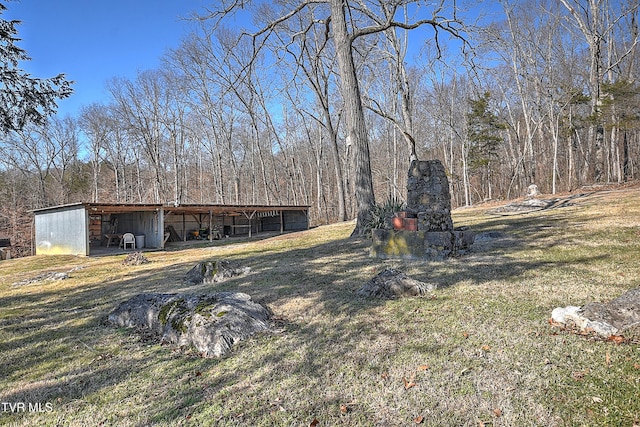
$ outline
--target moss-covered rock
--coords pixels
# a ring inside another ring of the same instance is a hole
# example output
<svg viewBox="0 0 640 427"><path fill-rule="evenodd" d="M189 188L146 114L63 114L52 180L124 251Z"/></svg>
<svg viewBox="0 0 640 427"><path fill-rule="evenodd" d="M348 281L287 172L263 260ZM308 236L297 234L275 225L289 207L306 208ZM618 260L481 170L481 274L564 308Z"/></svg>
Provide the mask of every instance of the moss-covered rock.
<svg viewBox="0 0 640 427"><path fill-rule="evenodd" d="M208 261L203 261L198 263L186 274L184 279L185 283L192 285L202 284L200 283L210 284L217 283L231 277L245 275L250 271L250 268L242 266L234 262L225 260L212 260Z"/></svg>
<svg viewBox="0 0 640 427"><path fill-rule="evenodd" d="M219 293L195 295L163 294L140 294L122 303L108 317L110 323L117 326L134 327L151 330L159 337L159 341L185 346L193 346L205 357L220 357L229 352L234 344L248 338L258 332L271 330L270 321L272 314L269 308L253 301L249 295L237 292L219 292Z"/></svg>

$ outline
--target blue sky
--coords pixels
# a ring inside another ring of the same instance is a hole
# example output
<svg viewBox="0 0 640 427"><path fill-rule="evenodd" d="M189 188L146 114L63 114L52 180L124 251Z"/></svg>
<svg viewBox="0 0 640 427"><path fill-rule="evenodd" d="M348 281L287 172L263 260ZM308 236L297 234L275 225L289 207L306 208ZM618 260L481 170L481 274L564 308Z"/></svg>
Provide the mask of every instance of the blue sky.
<svg viewBox="0 0 640 427"><path fill-rule="evenodd" d="M188 35L193 24L183 18L195 11L202 12L205 6L216 4L215 0L2 0L7 9L3 15L3 19L23 21L18 27L19 46L26 50L32 60L21 64L22 68L36 77L47 78L64 72L68 79L74 81L74 93L70 98L59 101L58 116L70 115L77 117L82 106L108 100L108 95L105 90L105 82L114 77L135 78L138 71L158 68L162 55L169 49L178 47L182 39ZM463 1L468 5L473 4L473 11L488 13L495 12L495 2L488 0L480 8L477 2ZM432 33L428 28L414 31L415 37L432 37ZM247 17L238 17L238 25L246 25ZM419 44L414 46L415 51L419 49Z"/></svg>
<svg viewBox="0 0 640 427"><path fill-rule="evenodd" d="M69 80L75 80L73 96L59 102L59 114L77 116L81 106L105 100L107 96L104 89L106 80L116 76L135 78L137 71L157 68L161 57L167 49L177 47L183 37L187 36L191 24L181 19L194 10L199 10L211 0L15 0L3 2L7 8L3 15L3 19L23 21L18 27L19 46L27 51L32 60L21 64L22 68L36 77L47 78L64 72Z"/></svg>

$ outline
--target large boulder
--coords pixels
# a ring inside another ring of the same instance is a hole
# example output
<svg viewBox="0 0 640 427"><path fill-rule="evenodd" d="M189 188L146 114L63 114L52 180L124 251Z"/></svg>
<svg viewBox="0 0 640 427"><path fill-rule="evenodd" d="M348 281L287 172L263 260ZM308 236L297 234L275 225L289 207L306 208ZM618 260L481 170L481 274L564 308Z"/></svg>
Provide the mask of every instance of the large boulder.
<svg viewBox="0 0 640 427"><path fill-rule="evenodd" d="M204 283L205 284L211 284L220 282L231 277L245 275L250 271L250 267L244 267L234 262L225 260L218 260L216 261L202 261L197 264L185 275L184 282L192 285Z"/></svg>
<svg viewBox="0 0 640 427"><path fill-rule="evenodd" d="M538 185L532 184L527 188L527 192L526 199L533 199L537 198L540 194L540 192L537 186Z"/></svg>
<svg viewBox="0 0 640 427"><path fill-rule="evenodd" d="M582 307L572 306L555 308L552 312L552 321L570 327L574 327L582 331L592 332L606 339L612 336L623 336L630 339L640 339L640 288L635 288L606 303L598 302L589 303Z"/></svg>
<svg viewBox="0 0 640 427"><path fill-rule="evenodd" d="M122 303L109 315L108 320L111 324L122 327L133 327L151 330L161 341L184 346L193 346L205 357L220 357L229 352L233 345L257 333L271 330L270 321L272 314L268 307L253 301L248 294L236 292L219 292L208 294L195 295L185 294L140 294Z"/></svg>
<svg viewBox="0 0 640 427"><path fill-rule="evenodd" d="M378 298L386 298L409 297L424 296L435 290L437 286L433 284L428 284L411 278L401 271L392 269L386 269L363 285L357 292L358 295L369 298L373 297Z"/></svg>

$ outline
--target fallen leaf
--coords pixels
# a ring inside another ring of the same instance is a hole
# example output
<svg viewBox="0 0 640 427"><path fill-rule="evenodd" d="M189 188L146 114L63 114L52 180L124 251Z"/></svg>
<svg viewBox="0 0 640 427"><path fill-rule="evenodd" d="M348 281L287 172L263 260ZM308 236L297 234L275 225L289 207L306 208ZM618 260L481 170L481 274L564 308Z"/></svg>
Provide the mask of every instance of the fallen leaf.
<svg viewBox="0 0 640 427"><path fill-rule="evenodd" d="M381 378L384 379L388 379L389 375L387 372L385 372L381 374Z"/></svg>
<svg viewBox="0 0 640 427"><path fill-rule="evenodd" d="M612 335L608 337L608 340L613 342L616 344L621 344L625 342L625 338L623 336L617 335Z"/></svg>
<svg viewBox="0 0 640 427"><path fill-rule="evenodd" d="M196 378L197 377L202 376L202 372L198 371L195 373Z"/></svg>
<svg viewBox="0 0 640 427"><path fill-rule="evenodd" d="M640 364L636 363L633 364L635 365L633 365L635 369L640 369Z"/></svg>
<svg viewBox="0 0 640 427"><path fill-rule="evenodd" d="M309 424L309 427L315 427L319 425L319 420L318 422L317 418L313 418L315 419Z"/></svg>
<svg viewBox="0 0 640 427"><path fill-rule="evenodd" d="M492 348L488 345L483 345L481 348L483 351L487 352Z"/></svg>
<svg viewBox="0 0 640 427"><path fill-rule="evenodd" d="M348 408L345 404L341 404L340 407L340 411L342 415L343 415L347 414L348 410Z"/></svg>
<svg viewBox="0 0 640 427"><path fill-rule="evenodd" d="M414 382L414 378L413 376L408 380L404 377L403 376L404 386L405 390L407 390L418 385Z"/></svg>
<svg viewBox="0 0 640 427"><path fill-rule="evenodd" d="M585 376L585 372L581 371L577 371L572 373L572 377L576 380L579 381L583 380Z"/></svg>
<svg viewBox="0 0 640 427"><path fill-rule="evenodd" d="M428 365L421 365L416 369L419 371L424 371L430 369L430 366Z"/></svg>
<svg viewBox="0 0 640 427"><path fill-rule="evenodd" d="M495 417L499 417L502 416L502 412L501 409L497 408L496 409L492 409L494 410L492 411Z"/></svg>
<svg viewBox="0 0 640 427"><path fill-rule="evenodd" d="M423 416L419 416L415 418L414 421L416 424L420 424L424 421L424 417Z"/></svg>
<svg viewBox="0 0 640 427"><path fill-rule="evenodd" d="M465 332L462 334L465 339L469 337L469 334L466 332Z"/></svg>

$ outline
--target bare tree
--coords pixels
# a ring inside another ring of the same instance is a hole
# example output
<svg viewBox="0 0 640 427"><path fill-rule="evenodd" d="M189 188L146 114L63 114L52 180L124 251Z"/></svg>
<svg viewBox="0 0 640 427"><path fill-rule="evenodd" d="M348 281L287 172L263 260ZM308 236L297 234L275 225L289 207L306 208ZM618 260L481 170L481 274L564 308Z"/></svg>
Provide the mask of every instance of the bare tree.
<svg viewBox="0 0 640 427"><path fill-rule="evenodd" d="M462 30L454 8L447 10L446 3L442 1L434 5L429 18L407 22L395 21L396 13L401 4L413 3L419 5L419 1L396 0L392 1L374 0L305 0L285 4L279 13L265 13L270 10L263 2L256 2L262 7L261 12L268 20L263 27L250 35L255 48L247 66L257 57L257 53L266 46L266 42L272 36L290 19L308 9L320 8L324 13L325 19L309 22L307 31L317 25L325 26L331 33L335 49L340 76L342 96L345 104L345 122L348 144L352 144L355 163L355 195L357 206L357 222L353 235L362 235L365 231L375 199L370 161L369 140L357 70L354 60L354 43L357 39L382 32L392 28L414 29L424 25L431 26L437 39L441 30L456 38L462 38ZM240 9L249 7L255 3L247 0L226 0L201 19L211 19L216 25L227 16ZM444 13L450 13L452 17L445 17ZM321 16L318 11L312 16Z"/></svg>
<svg viewBox="0 0 640 427"><path fill-rule="evenodd" d="M292 66L294 78L290 90L301 91L296 82L295 76L302 74L305 78L300 80L311 89L315 99L314 112L310 108L306 108L304 103L292 100L292 94L287 94L295 110L317 121L324 129L330 143L329 145L333 159L335 186L335 196L337 203L337 221L345 221L347 218L344 176L339 143L339 121L343 106L332 92L335 85L335 55L332 46L328 27L316 26L306 32L304 37L294 37L297 33L304 32L308 21L312 22L320 18L299 16L289 33L296 44L287 46L286 52L294 58ZM311 145L316 161L317 174L323 173L320 165L322 146L315 148ZM319 189L316 196L321 197ZM317 185L322 185L318 180ZM306 130L310 128L305 125Z"/></svg>
<svg viewBox="0 0 640 427"><path fill-rule="evenodd" d="M82 171L78 170L79 164L79 131L77 122L74 118L67 116L61 119L56 116L49 119L46 124L42 129L42 137L48 146L55 147L58 153L54 160L51 172L52 181L48 190L48 197L55 200L56 204L63 204L84 199L84 190L82 182L76 179Z"/></svg>
<svg viewBox="0 0 640 427"><path fill-rule="evenodd" d="M82 108L80 113L79 124L89 141L90 155L89 161L92 171L92 202L99 202L100 174L105 147L111 131L110 121L108 115L107 107L100 104L92 104Z"/></svg>
<svg viewBox="0 0 640 427"><path fill-rule="evenodd" d="M166 92L158 72L147 71L139 74L135 81L124 79L114 79L107 83L108 89L115 101L114 106L119 123L125 127L132 141L140 142L140 147L145 154L150 165L153 176L151 183L152 199L155 203L161 203L166 201L165 176L165 158L163 151L165 135L163 125L162 106L166 101Z"/></svg>
<svg viewBox="0 0 640 427"><path fill-rule="evenodd" d="M391 105L391 111L385 108L383 104L377 101L375 97L370 97L367 107L372 111L390 121L400 133L407 144L409 155L409 161L417 160L416 144L413 126L413 107L412 94L413 90L406 64L406 57L409 44L408 31L395 27L391 27L381 33L381 40L374 42L374 46L379 48L381 59L389 64L390 73L390 79L382 79L393 86L393 95ZM402 5L402 9L404 18L403 22L409 22L409 16L408 5ZM390 10L383 10L384 13L390 13ZM379 66L379 61L374 62ZM413 79L415 86L417 81Z"/></svg>
<svg viewBox="0 0 640 427"><path fill-rule="evenodd" d="M9 164L12 168L18 170L26 177L34 178L34 184L31 189L31 193L35 195L32 207L37 208L55 204L56 200L51 200L48 195L47 184L56 160L59 154L59 148L51 143L52 141L43 138L41 133L27 125L23 130L12 135L11 139L5 139L0 146L0 152L5 162Z"/></svg>
<svg viewBox="0 0 640 427"><path fill-rule="evenodd" d="M218 38L204 32L193 34L182 42L179 48L171 52L167 58L168 63L184 74L189 90L188 98L191 108L199 122L200 143L208 157L211 171L214 176L216 201L223 203L233 200L236 204L240 203L241 190L239 152L245 150L238 148L238 140L235 136L242 115L238 100L230 89L235 71L225 54L223 45ZM231 185L227 186L227 180L231 180Z"/></svg>
<svg viewBox="0 0 640 427"><path fill-rule="evenodd" d="M634 51L638 41L638 32L633 34L633 38L624 51L615 56L611 54L607 54L606 49L616 45L612 36L614 29L625 17L636 16L639 6L638 2L611 2L607 0L560 0L572 17L573 21L584 37L589 50L589 88L591 99L591 114L594 120L589 129L588 140L593 159L590 163L590 176L594 181L599 182L605 178L605 145L604 125L601 113L603 100L603 95L602 87L608 74L615 68L619 66L624 59Z"/></svg>

